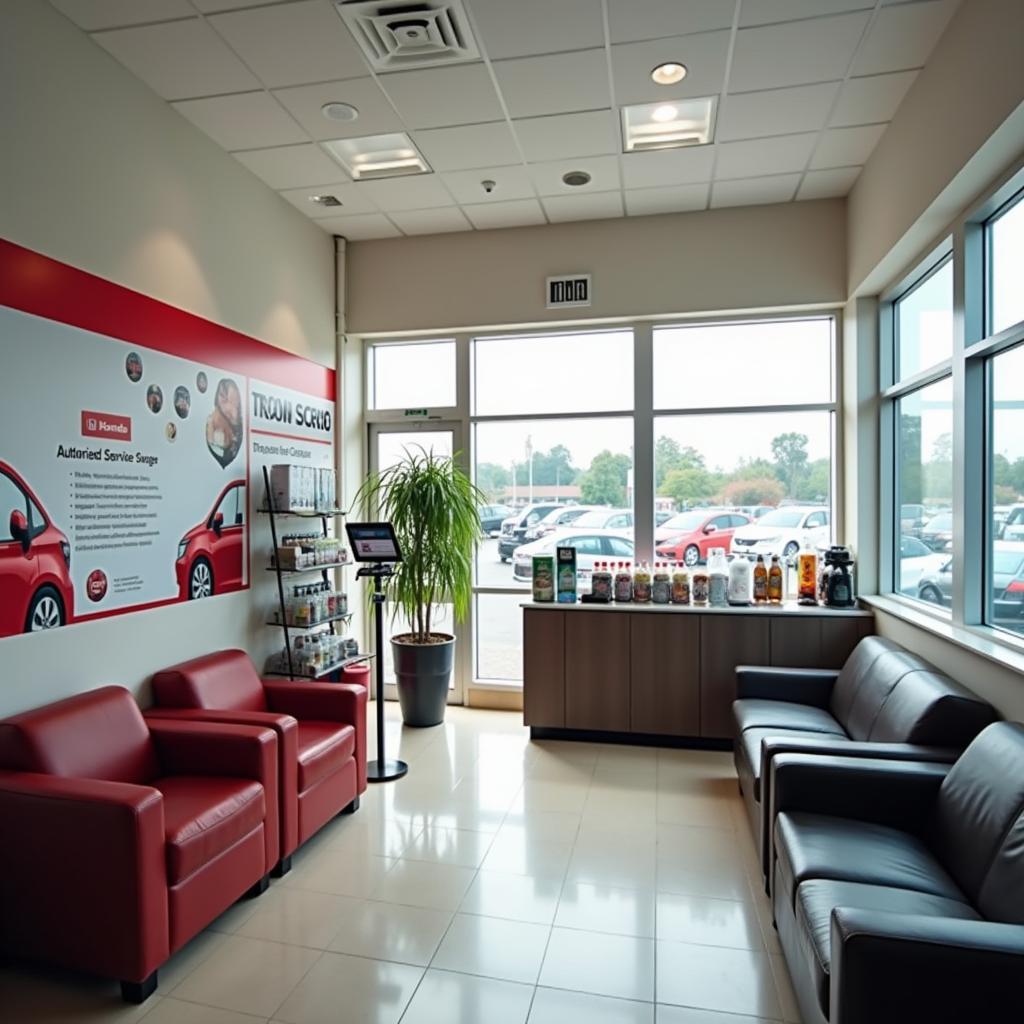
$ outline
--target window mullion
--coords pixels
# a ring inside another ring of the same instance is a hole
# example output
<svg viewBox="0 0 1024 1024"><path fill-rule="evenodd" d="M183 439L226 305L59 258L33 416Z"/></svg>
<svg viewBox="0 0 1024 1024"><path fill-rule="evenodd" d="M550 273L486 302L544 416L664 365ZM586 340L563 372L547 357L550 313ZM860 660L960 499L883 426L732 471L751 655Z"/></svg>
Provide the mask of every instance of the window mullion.
<svg viewBox="0 0 1024 1024"><path fill-rule="evenodd" d="M653 402L653 332L651 324L642 322L634 325L633 333L634 351L634 402L633 485L635 558L652 559L654 554L654 429Z"/></svg>

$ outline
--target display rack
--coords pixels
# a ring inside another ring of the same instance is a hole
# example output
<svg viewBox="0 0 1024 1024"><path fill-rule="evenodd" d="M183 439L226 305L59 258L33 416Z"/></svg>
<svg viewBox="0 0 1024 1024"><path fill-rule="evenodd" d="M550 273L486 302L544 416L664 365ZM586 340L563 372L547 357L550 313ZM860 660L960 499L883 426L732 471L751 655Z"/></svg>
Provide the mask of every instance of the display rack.
<svg viewBox="0 0 1024 1024"><path fill-rule="evenodd" d="M323 537L329 536L328 523L344 517L345 513L341 509L317 510L275 509L268 468L264 465L263 474L267 507L258 509L258 513L269 517L274 555L273 562L266 570L276 573L280 621L266 622L268 626L283 629L287 670L270 670L266 675L286 677L290 679L321 679L350 665L371 660L372 654L359 654L347 657L313 672L298 672L293 660L292 633L309 634L326 626L333 635L337 623L346 622L352 618L351 612L330 616L314 622L297 624L289 620L284 584L284 578L319 573L323 581L330 584L329 572L351 565L350 560L298 568L281 568L275 555L278 549L278 520L286 518L318 519L321 523Z"/></svg>

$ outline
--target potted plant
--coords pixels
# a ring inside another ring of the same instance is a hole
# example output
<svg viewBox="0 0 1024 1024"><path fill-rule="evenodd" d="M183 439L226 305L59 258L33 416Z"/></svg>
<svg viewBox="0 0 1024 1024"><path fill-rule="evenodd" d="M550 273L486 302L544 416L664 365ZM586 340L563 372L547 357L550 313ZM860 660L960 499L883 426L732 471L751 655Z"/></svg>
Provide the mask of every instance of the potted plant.
<svg viewBox="0 0 1024 1024"><path fill-rule="evenodd" d="M371 474L360 489L355 503L393 524L403 556L385 587L392 604L392 617L407 621L408 631L394 635L391 641L398 694L405 724L422 728L443 722L454 661L455 636L433 630L432 622L441 604L451 603L455 621L464 620L471 598L473 546L480 534L479 506L483 495L453 460L419 448L407 449L401 461L378 474Z"/></svg>

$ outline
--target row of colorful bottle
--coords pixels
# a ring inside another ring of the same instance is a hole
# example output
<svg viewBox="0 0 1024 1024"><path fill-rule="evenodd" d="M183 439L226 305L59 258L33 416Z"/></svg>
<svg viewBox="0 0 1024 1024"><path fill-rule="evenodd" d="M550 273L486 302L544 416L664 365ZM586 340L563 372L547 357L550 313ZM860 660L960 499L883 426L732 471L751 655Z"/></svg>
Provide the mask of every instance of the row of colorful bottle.
<svg viewBox="0 0 1024 1024"><path fill-rule="evenodd" d="M291 595L286 597L286 606L287 624L299 628L309 627L348 613L347 595L343 592L335 591L329 582L323 581L315 584L293 587ZM279 622L280 610L275 608L275 617Z"/></svg>
<svg viewBox="0 0 1024 1024"><path fill-rule="evenodd" d="M291 661L292 671L297 675L313 676L321 674L337 665L346 658L358 655L358 642L353 638L342 637L331 633L316 633L318 634L296 636L293 640L291 652ZM284 649L277 658L280 671L286 671L288 664L288 652Z"/></svg>
<svg viewBox="0 0 1024 1024"><path fill-rule="evenodd" d="M347 561L347 551L340 538L331 536L325 537L318 534L308 534L302 535L294 534L283 537L278 547L277 558L279 566L284 569L301 569L334 564Z"/></svg>

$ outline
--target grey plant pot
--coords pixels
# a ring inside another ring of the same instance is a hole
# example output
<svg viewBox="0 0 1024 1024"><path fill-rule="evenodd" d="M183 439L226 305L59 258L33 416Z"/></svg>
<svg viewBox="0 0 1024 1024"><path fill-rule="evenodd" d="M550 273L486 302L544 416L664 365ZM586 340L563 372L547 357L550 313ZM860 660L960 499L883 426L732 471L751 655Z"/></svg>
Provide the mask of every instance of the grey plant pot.
<svg viewBox="0 0 1024 1024"><path fill-rule="evenodd" d="M428 727L443 723L454 660L455 638L450 636L447 642L428 645L418 645L392 639L393 662L399 699L404 723L412 727Z"/></svg>

